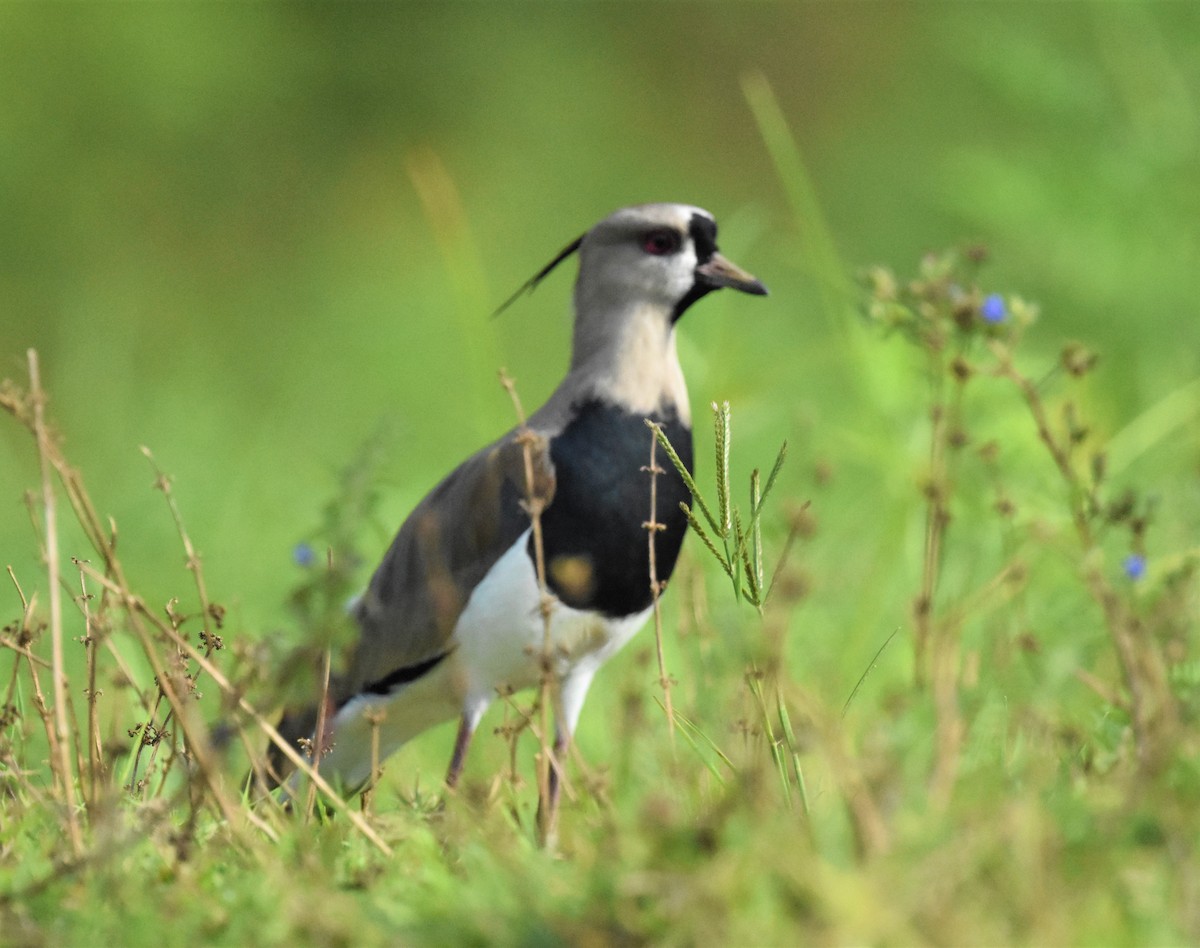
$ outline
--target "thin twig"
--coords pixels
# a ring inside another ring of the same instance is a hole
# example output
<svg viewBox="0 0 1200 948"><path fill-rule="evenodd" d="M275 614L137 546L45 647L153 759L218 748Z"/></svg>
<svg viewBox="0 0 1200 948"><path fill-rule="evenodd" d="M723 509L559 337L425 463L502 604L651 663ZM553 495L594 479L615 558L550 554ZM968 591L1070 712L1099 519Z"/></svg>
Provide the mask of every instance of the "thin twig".
<svg viewBox="0 0 1200 948"><path fill-rule="evenodd" d="M51 663L32 652L27 648L19 644L6 636L0 636L0 647L6 648L14 652L23 657L32 664L40 665L44 668L52 668Z"/></svg>
<svg viewBox="0 0 1200 948"><path fill-rule="evenodd" d="M27 355L34 428L40 462L45 539L45 556L48 575L55 734L54 753L65 806L67 828L73 850L78 857L82 852L83 841L77 813L76 786L69 745L70 729L67 714L66 688L67 684L63 648L63 624L56 501L51 478L52 464L50 458L53 448L45 420L45 396L41 384L37 351L29 348Z"/></svg>
<svg viewBox="0 0 1200 948"><path fill-rule="evenodd" d="M665 525L657 521L657 475L666 473L656 462L657 437L652 430L650 442L650 465L641 469L650 476L650 517L642 526L647 532L648 541L649 577L654 619L656 650L660 683L664 697L663 703L668 723L669 740L673 753L675 746L675 725L671 691L671 679L666 669L663 640L662 620L660 599L665 586L658 578L656 551L656 540L658 533L666 529Z"/></svg>
<svg viewBox="0 0 1200 948"><path fill-rule="evenodd" d="M549 714L555 685L553 656L552 615L557 600L548 589L541 516L545 506L545 498L537 495L532 450L537 437L527 426L527 419L513 379L501 369L500 380L510 397L519 422L517 441L522 448L526 493L525 508L530 518L535 552L535 563L539 592L539 609L543 623L543 646L541 658L540 700L541 714L540 752L543 763L538 769L539 813L539 835L544 845L552 840L557 813L551 797L551 771L555 771L558 781L562 782L561 763L556 759L549 736L550 726Z"/></svg>
<svg viewBox="0 0 1200 948"><path fill-rule="evenodd" d="M930 356L936 360L930 369L935 385L935 391L930 413L932 425L930 435L929 483L926 488L926 513L920 590L914 606L914 665L918 685L925 685L931 676L929 667L931 642L934 632L934 598L936 593L944 527L947 519L944 493L947 487L944 468L943 453L946 409L940 391L943 372L941 361L935 356Z"/></svg>
<svg viewBox="0 0 1200 948"><path fill-rule="evenodd" d="M21 601L22 607L22 616L20 629L28 631L33 617L33 604L31 600L27 599L11 565L7 565L6 570ZM4 637L0 637L0 644L22 655L32 664L37 664L47 668L51 667L50 663L17 642Z"/></svg>
<svg viewBox="0 0 1200 948"><path fill-rule="evenodd" d="M91 595L87 592L86 579L81 569L80 574L80 587L81 593L78 599L85 623L85 635L84 639L87 665L87 680L88 720L87 735L89 786L88 803L94 807L97 802L97 776L103 765L103 756L98 719L97 696L96 632L90 606ZM71 559L78 567L80 562L76 557Z"/></svg>
<svg viewBox="0 0 1200 948"><path fill-rule="evenodd" d="M127 609L131 627L156 677L159 689L179 719L197 769L212 791L212 798L223 816L233 825L240 823L237 812L227 797L218 779L209 756L207 736L183 715L182 700L175 690L151 638L141 620L142 613L151 614L130 592L122 567L116 556L112 538L106 536L78 472L72 469L56 444L49 437L41 417L43 399L37 374L36 353L30 350L31 394L35 409L31 430L36 437L47 475L44 479L48 487L48 472L51 467L57 473L78 520L93 547L105 559L105 574L86 567L89 576L99 577L116 588L125 603L138 602L141 610ZM60 595L60 582L51 582L52 598ZM48 528L46 542L52 542L53 535ZM59 600L59 616L61 624L61 600ZM65 753L70 754L59 747L58 755Z"/></svg>
<svg viewBox="0 0 1200 948"><path fill-rule="evenodd" d="M793 520L769 582L763 596L764 604L769 600L779 578L788 561L795 542L800 535L801 525L798 518ZM811 506L811 501L805 501L797 513L802 515Z"/></svg>
<svg viewBox="0 0 1200 948"><path fill-rule="evenodd" d="M329 702L329 695L331 672L331 649L327 647L323 652L321 672L321 685L318 706L316 729L312 746L312 761L314 770L319 770L321 761L326 751L325 740ZM306 822L312 818L317 789L315 783L310 782L307 790L304 810ZM329 557L332 559L332 550Z"/></svg>
<svg viewBox="0 0 1200 948"><path fill-rule="evenodd" d="M386 709L369 707L364 709L363 715L370 728L370 775L368 783L361 794L361 809L365 815L370 815L373 793L382 775L380 735L381 726L386 718Z"/></svg>
<svg viewBox="0 0 1200 948"><path fill-rule="evenodd" d="M54 722L42 688L38 667L53 668L52 664L36 655L29 649L13 642L12 647L26 658L28 664L33 692L33 702L46 733L47 745L51 749L52 759L56 759L56 743ZM27 598L10 566L8 572L21 600L23 610L20 629L28 633L33 620L36 595ZM16 675L16 667L14 662L14 680Z"/></svg>
<svg viewBox="0 0 1200 948"><path fill-rule="evenodd" d="M1101 572L1093 566L1085 570L1085 583L1089 593L1102 610L1130 698L1130 709L1139 763L1145 771L1156 772L1170 759L1179 722L1179 711L1169 683L1165 660L1154 638L1143 634L1140 621L1124 602ZM1048 450L1069 493L1073 523L1085 558L1096 546L1096 538L1089 519L1086 487L1071 460L1067 447L1053 433L1041 398L1034 383L1015 366L1009 349L996 340L988 344L998 363L997 375L1010 381L1019 389L1032 416L1040 439Z"/></svg>
<svg viewBox="0 0 1200 948"><path fill-rule="evenodd" d="M202 626L201 639L205 645L205 654L210 656L219 645L219 638L208 630L209 623L219 625L222 611L218 605L215 609L209 597L201 560L187 531L172 490L171 480L162 470L148 447L142 445L141 450L155 471L156 477L155 487L163 493L186 555L186 567L193 575L200 607ZM198 680L193 676L193 684Z"/></svg>
<svg viewBox="0 0 1200 948"><path fill-rule="evenodd" d="M160 692L176 715L188 746L187 752L196 772L209 787L211 800L227 822L236 830L247 820L257 826L263 822L255 815L235 808L224 791L211 758L206 728L185 713L181 697L176 691L144 622L147 618L172 638L175 631L153 615L138 598L131 593L115 551L116 532L114 526L107 534L79 474L67 462L59 447L49 435L44 419L44 397L40 385L36 352L29 350L31 386L30 401L34 410L15 413L35 437L43 467L43 492L48 496L47 515L55 512L53 492L49 489L49 470L55 471L85 536L104 561L104 572L83 564L83 571L118 596L128 617L130 626L157 680ZM46 556L56 580L51 582L52 602L57 600L58 606L54 608L61 644L61 577L57 568L57 544L54 517L49 515L43 540L55 554ZM47 728L54 759L70 761L70 751L60 742L55 746L56 734L68 730L57 726ZM52 659L51 666L56 675L56 686L64 691L66 683L60 675L62 664ZM36 665L30 662L36 700L44 704L37 684ZM67 810L69 826L76 827L76 808L70 805ZM59 702L56 714L65 715L69 703ZM67 787L73 801L75 785L72 780Z"/></svg>
<svg viewBox="0 0 1200 948"><path fill-rule="evenodd" d="M891 642L900 631L899 625L884 641L879 647L855 684L844 704L841 713L841 718L845 717L849 705L857 694L868 675L875 666L879 658Z"/></svg>
<svg viewBox="0 0 1200 948"><path fill-rule="evenodd" d="M168 623L164 622L145 606L144 602L119 585L112 579L85 565L87 573L106 587L125 604L130 614L150 622L160 632L188 654L213 680L222 691L236 702L237 707L250 718L295 767L315 782L333 809L345 813L350 822L385 855L391 855L392 850L382 839L316 770L238 690L225 676L221 670L185 639ZM242 814L262 830L266 825L250 811L243 809ZM277 835L267 827L264 831L273 838Z"/></svg>
<svg viewBox="0 0 1200 948"><path fill-rule="evenodd" d="M329 695L332 661L331 649L327 646L323 653L320 674L321 687L318 700L316 726L311 752L313 770L319 771L321 761L326 751L325 742L328 723ZM316 800L317 787L315 783L310 782L307 789L304 808L305 822L311 820ZM332 546L326 549L326 567L328 574L332 576L334 567L334 556Z"/></svg>
<svg viewBox="0 0 1200 948"><path fill-rule="evenodd" d="M1094 542L1086 511L1080 500L1082 493L1079 477L1072 464L1069 455L1054 435L1047 417L1042 400L1033 382L1015 367L1009 349L997 340L991 340L988 345L998 364L998 374L1012 382L1020 391L1033 418L1039 438L1046 447L1070 492L1072 519L1084 548L1091 548Z"/></svg>

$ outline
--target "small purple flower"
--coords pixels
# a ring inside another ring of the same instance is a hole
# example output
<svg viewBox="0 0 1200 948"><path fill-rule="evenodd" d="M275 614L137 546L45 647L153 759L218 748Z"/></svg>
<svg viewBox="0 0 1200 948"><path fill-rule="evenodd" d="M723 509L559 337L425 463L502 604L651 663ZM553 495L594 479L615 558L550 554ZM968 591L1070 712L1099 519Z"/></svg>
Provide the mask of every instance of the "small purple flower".
<svg viewBox="0 0 1200 948"><path fill-rule="evenodd" d="M312 565L315 559L315 553L311 545L306 542L301 542L296 545L293 550L293 560L298 566L307 568Z"/></svg>
<svg viewBox="0 0 1200 948"><path fill-rule="evenodd" d="M1007 310L1003 297L999 294L990 294L984 300L980 308L980 315L988 323L996 324L1004 322L1007 318Z"/></svg>
<svg viewBox="0 0 1200 948"><path fill-rule="evenodd" d="M1140 579L1144 576L1146 568L1146 560L1145 556L1139 553L1130 553L1123 561L1123 570L1126 576L1131 580L1136 581Z"/></svg>

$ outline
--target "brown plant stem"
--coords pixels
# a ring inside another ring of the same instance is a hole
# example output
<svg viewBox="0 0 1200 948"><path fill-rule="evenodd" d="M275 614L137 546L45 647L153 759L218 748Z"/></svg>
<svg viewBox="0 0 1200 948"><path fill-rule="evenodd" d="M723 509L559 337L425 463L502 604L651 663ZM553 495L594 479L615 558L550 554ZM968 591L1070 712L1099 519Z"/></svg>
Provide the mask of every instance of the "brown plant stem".
<svg viewBox="0 0 1200 948"><path fill-rule="evenodd" d="M69 743L71 732L68 720L67 685L63 647L63 620L56 498L51 479L53 443L45 422L45 395L41 386L39 362L36 350L28 349L27 355L33 416L33 427L38 449L44 522L45 559L48 577L52 668L54 705L54 741L51 749L65 809L67 831L74 853L78 856L82 851L83 841L77 813L76 782Z"/></svg>
<svg viewBox="0 0 1200 948"><path fill-rule="evenodd" d="M557 599L548 590L541 518L546 499L537 495L532 450L537 437L526 425L527 419L513 379L501 369L500 380L512 401L519 425L516 438L522 449L526 495L524 506L530 518L535 554L535 564L539 593L539 609L543 624L543 641L539 695L541 722L539 737L539 764L537 771L539 805L538 810L538 836L543 845L552 845L556 829L557 807L553 786L563 780L561 765L554 752L550 736L550 710L553 702L555 685L553 661L552 616Z"/></svg>
<svg viewBox="0 0 1200 948"><path fill-rule="evenodd" d="M325 752L325 740L329 702L329 694L331 674L331 650L327 647L323 651L321 670L321 683L316 726L312 747L312 765L314 770L319 772L321 760ZM310 782L307 789L304 809L305 821L311 820L316 800L316 783ZM332 550L328 558L332 560Z"/></svg>
<svg viewBox="0 0 1200 948"><path fill-rule="evenodd" d="M1147 633L1141 622L1097 567L1090 565L1084 571L1085 585L1094 601L1100 606L1130 697L1130 711L1139 765L1144 774L1156 774L1170 759L1178 730L1179 712L1168 678L1165 659L1159 646ZM1073 524L1086 562L1097 545L1086 505L1087 491L1071 460L1069 451L1051 429L1044 406L1033 382L1016 368L1009 349L997 340L988 344L997 361L997 375L1012 382L1020 391L1033 418L1039 437L1049 452L1069 493Z"/></svg>
<svg viewBox="0 0 1200 948"><path fill-rule="evenodd" d="M385 855L391 855L392 850L382 839L315 769L240 692L225 676L222 671L198 650L179 635L177 631L147 608L144 602L111 579L85 564L84 568L90 576L110 590L125 606L130 614L152 624L160 634L171 640L205 671L222 691L235 702L239 710L253 721L273 745L277 747L296 769L300 770L314 782L333 809L344 813L353 825ZM277 834L254 813L243 808L241 812L249 821L272 839L277 839Z"/></svg>
<svg viewBox="0 0 1200 948"><path fill-rule="evenodd" d="M664 698L663 704L668 723L669 742L673 753L675 746L675 721L671 690L671 678L666 669L663 639L663 631L660 599L666 584L658 579L656 552L656 539L659 532L665 530L665 525L657 521L657 478L666 472L656 462L657 437L652 429L650 440L650 461L648 467L641 468L650 476L650 519L642 524L648 536L649 579L654 620L656 651L660 684Z"/></svg>
<svg viewBox="0 0 1200 948"><path fill-rule="evenodd" d="M87 681L88 718L87 735L89 787L88 798L89 807L97 804L97 777L104 766L102 745L100 735L97 702L98 695L97 686L96 630L90 606L91 595L87 591L86 580L81 570L79 604L85 620L85 634L84 639L87 662ZM73 559L78 567L80 561Z"/></svg>

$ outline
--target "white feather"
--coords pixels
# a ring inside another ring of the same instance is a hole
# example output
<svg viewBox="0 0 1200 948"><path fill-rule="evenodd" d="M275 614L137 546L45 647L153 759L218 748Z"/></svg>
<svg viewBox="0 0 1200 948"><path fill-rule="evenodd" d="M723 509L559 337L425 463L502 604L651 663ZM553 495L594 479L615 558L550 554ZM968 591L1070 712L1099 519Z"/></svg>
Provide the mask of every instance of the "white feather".
<svg viewBox="0 0 1200 948"><path fill-rule="evenodd" d="M528 528L474 589L455 627L453 653L429 673L387 695L359 694L340 708L333 722L333 744L321 761L321 775L354 789L371 777L373 716L383 715L378 725L380 762L421 731L465 713L475 726L500 689L518 691L540 684L545 635L536 570L527 548L530 533ZM599 667L628 642L645 622L651 609L615 620L553 602L551 616L551 649L554 675L559 685L560 725L569 735L574 731L589 685Z"/></svg>

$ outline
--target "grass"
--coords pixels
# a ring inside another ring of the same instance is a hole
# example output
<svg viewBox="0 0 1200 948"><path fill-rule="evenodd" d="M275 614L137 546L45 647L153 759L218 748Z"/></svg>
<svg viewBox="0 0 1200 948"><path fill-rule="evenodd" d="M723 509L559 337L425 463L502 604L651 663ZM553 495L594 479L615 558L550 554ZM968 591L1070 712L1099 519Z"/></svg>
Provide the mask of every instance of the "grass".
<svg viewBox="0 0 1200 948"><path fill-rule="evenodd" d="M1194 940L1200 933L1194 804L1200 781L1196 764L1196 548L1159 549L1151 490L1110 483L1107 448L1090 427L1082 394L1097 370L1093 352L1072 343L1054 367L1025 365L1021 345L1035 329L1036 308L1013 294L983 294L979 252L929 255L910 278L877 266L864 273L863 308L878 347L903 345L924 364L909 422L926 444L909 510L924 525L915 567L879 589L897 626L840 701L808 674L804 659L814 636L837 636L838 625L806 618L811 586L830 582L810 553L821 505L781 499L774 488L784 452L765 480L753 472L747 509L734 501L732 409L716 404L714 484L696 486L699 540L663 608L666 675L655 675L646 646L604 675L590 714L607 716L605 748L572 761L557 850L536 846L534 743L502 724L512 766L474 769L462 792L444 797L435 783L384 782L361 812L329 793L315 820L248 801L239 790L246 759L266 747L271 691L262 643L228 642L168 475L154 469L190 575L166 607L145 603L123 574L113 524L101 522L51 426L32 353L28 385L5 382L2 406L30 432L45 476L31 507L48 570L36 582L10 573L26 609L5 626L3 644L10 659L4 709L0 915L8 943L141 941L167 924L176 943L560 942L1157 943ZM365 461L354 465L313 542L336 544L325 569L311 567L292 602L321 655L336 638L337 613L360 558L351 537L374 503ZM60 551L58 519L69 510L92 545L87 559ZM1145 416L1150 431L1174 430L1162 412L1190 412L1190 403L1171 396ZM653 679L671 687L674 745ZM1137 431L1114 439L1154 450Z"/></svg>

